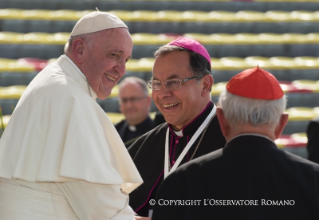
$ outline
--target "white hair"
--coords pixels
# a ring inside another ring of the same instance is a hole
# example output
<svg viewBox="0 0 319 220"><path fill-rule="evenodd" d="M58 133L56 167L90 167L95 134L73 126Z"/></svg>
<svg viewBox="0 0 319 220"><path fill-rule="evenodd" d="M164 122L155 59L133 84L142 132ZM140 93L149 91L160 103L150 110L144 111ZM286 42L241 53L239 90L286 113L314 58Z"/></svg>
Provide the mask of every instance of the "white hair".
<svg viewBox="0 0 319 220"><path fill-rule="evenodd" d="M272 125L278 125L280 121L280 118L286 107L286 98L285 94L282 98L275 100L270 100L252 99L239 96L232 94L225 89L221 94L219 100L219 105L223 110L225 119L231 124L234 125L240 123L246 124L248 123L256 126L265 125L263 124Z"/></svg>
<svg viewBox="0 0 319 220"><path fill-rule="evenodd" d="M93 33L83 34L75 36L73 36L69 37L69 38L67 42L64 47L64 53L66 54L71 51L72 44L74 40L80 38L84 40L89 46L93 43L95 39L94 39L98 33L99 32L95 32Z"/></svg>

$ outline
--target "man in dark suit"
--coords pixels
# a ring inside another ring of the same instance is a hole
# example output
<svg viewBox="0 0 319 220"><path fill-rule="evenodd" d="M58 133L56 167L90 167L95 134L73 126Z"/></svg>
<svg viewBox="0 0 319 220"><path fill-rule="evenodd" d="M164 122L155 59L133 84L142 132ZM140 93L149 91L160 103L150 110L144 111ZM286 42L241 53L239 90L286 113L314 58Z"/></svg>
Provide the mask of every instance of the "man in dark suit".
<svg viewBox="0 0 319 220"><path fill-rule="evenodd" d="M154 199L160 184L167 175L175 170L180 165L225 146L225 140L221 132L218 120L215 116L216 108L210 97L210 91L213 84L213 78L211 74L211 62L210 57L206 49L199 42L185 38L179 38L160 48L155 52L155 61L153 69L153 76L149 84L152 91L152 97L155 104L164 117L167 123L158 126L138 139L128 150L144 181L144 183L136 190L130 194L130 204L134 211L143 216L151 217L153 208L149 203L150 200Z"/></svg>
<svg viewBox="0 0 319 220"><path fill-rule="evenodd" d="M125 119L115 125L115 129L116 128L120 136L126 147L128 147L133 143L135 139L154 128L155 124L153 120L149 117L149 115L151 104L151 98L148 91L147 84L144 80L137 77L126 77L119 85L119 101L120 111L125 115Z"/></svg>
<svg viewBox="0 0 319 220"><path fill-rule="evenodd" d="M310 122L307 129L308 145L307 143L308 157L309 160L319 164L319 117Z"/></svg>
<svg viewBox="0 0 319 220"><path fill-rule="evenodd" d="M319 165L287 152L278 149L274 141L281 133L288 120L288 115L284 113L286 103L286 99L280 85L273 75L257 67L246 70L232 78L220 96L217 114L222 130L227 142L224 148L215 151L182 166L167 177L161 186L155 200L151 202L155 206L152 220L171 219L280 219L319 219Z"/></svg>

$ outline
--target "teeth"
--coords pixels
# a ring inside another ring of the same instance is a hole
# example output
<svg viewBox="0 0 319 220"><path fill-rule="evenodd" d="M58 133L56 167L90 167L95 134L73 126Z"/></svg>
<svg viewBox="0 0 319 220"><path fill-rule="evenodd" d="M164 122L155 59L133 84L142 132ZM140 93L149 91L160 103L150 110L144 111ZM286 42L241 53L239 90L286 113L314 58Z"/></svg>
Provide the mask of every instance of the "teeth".
<svg viewBox="0 0 319 220"><path fill-rule="evenodd" d="M176 104L169 104L167 105L163 105L164 108L168 108L178 105Z"/></svg>
<svg viewBox="0 0 319 220"><path fill-rule="evenodd" d="M106 74L104 75L109 79L114 82L115 80L116 79Z"/></svg>

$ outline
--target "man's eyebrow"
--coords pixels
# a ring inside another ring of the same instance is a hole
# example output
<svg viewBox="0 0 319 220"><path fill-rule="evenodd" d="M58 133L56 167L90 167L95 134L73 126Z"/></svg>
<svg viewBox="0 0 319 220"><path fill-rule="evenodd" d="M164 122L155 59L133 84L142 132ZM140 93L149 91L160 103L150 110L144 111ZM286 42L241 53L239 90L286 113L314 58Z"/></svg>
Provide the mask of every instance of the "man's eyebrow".
<svg viewBox="0 0 319 220"><path fill-rule="evenodd" d="M174 74L166 78L166 80L170 79L174 79L180 77L178 75ZM160 80L155 77L152 77L151 80L158 80L158 81Z"/></svg>
<svg viewBox="0 0 319 220"><path fill-rule="evenodd" d="M111 50L110 53L115 53L113 52L122 54L125 52L121 50ZM132 58L132 54L126 59L128 60Z"/></svg>

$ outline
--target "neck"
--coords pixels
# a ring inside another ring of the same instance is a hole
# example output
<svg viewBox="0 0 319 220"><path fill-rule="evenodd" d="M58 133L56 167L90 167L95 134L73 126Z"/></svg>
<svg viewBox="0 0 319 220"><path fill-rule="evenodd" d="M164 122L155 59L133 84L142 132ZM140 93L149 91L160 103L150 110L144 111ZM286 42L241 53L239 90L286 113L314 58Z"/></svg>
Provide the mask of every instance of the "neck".
<svg viewBox="0 0 319 220"><path fill-rule="evenodd" d="M148 116L147 114L146 116L140 119L136 120L127 120L128 124L132 126L135 126L140 124L145 121Z"/></svg>
<svg viewBox="0 0 319 220"><path fill-rule="evenodd" d="M225 138L227 142L237 136L242 134L249 133L258 134L263 135L269 138L274 141L276 139L275 134L275 130L274 126L265 124L267 125L256 126L249 124L238 124L234 126L231 126L230 129L229 134L225 136Z"/></svg>
<svg viewBox="0 0 319 220"><path fill-rule="evenodd" d="M174 125L170 124L170 125L174 131L180 131L182 130L193 122L207 109L211 102L210 100L206 102L202 102L202 103L199 107L195 114L194 113L194 118L193 116L190 120L189 119L187 123L180 125Z"/></svg>

